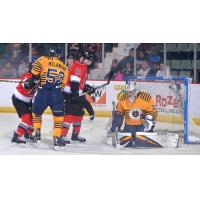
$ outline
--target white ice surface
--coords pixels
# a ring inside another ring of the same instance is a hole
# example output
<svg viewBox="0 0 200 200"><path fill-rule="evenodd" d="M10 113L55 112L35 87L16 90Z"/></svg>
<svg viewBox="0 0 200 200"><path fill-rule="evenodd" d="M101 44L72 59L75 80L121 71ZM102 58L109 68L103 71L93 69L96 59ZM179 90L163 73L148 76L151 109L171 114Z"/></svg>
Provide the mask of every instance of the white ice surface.
<svg viewBox="0 0 200 200"><path fill-rule="evenodd" d="M189 155L200 154L200 145L185 145L180 143L178 148L140 149L124 149L118 150L108 145L104 142L106 132L105 127L109 119L107 118L95 118L92 123L86 116L84 119L82 124L81 135L87 139L87 142L84 144L72 144L64 150L60 151L54 151L52 143L52 129L53 123L51 115L43 115L42 136L42 143L37 146L33 144L28 144L24 147L19 147L15 145L11 145L10 141L14 130L17 126L19 122L17 115L13 113L0 113L0 154L12 155L15 154L29 155L30 154L41 155L52 154L50 155L59 154L69 154L73 155L87 154L92 155L90 154L113 155L115 154L120 155L124 154L133 155L145 155L164 154L169 155L173 154L178 155L178 154Z"/></svg>

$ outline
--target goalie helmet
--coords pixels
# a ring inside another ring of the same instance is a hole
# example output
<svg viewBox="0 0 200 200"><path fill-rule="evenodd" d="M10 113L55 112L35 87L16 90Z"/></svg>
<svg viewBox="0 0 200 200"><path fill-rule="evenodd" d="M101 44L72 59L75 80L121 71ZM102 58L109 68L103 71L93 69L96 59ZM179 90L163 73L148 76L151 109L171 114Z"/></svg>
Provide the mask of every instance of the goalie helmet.
<svg viewBox="0 0 200 200"><path fill-rule="evenodd" d="M139 91L139 89L136 83L135 82L131 82L127 84L126 87L126 93L129 100L132 101L137 95Z"/></svg>

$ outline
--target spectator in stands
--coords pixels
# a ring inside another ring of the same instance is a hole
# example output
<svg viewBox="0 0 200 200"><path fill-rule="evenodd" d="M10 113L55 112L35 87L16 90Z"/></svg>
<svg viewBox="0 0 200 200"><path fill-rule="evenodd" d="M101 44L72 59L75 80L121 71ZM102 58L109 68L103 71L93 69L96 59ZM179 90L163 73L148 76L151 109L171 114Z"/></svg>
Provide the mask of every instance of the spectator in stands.
<svg viewBox="0 0 200 200"><path fill-rule="evenodd" d="M29 44L27 44L23 43L22 45L21 43L21 50L22 58L28 57L29 55Z"/></svg>
<svg viewBox="0 0 200 200"><path fill-rule="evenodd" d="M134 71L132 66L131 63L127 63L125 67L125 70L123 70L123 75L125 80L126 75L127 76L134 76Z"/></svg>
<svg viewBox="0 0 200 200"><path fill-rule="evenodd" d="M32 54L31 52L32 56L32 61L36 61L37 59L38 58L39 58L38 52L37 52L35 47L32 47Z"/></svg>
<svg viewBox="0 0 200 200"><path fill-rule="evenodd" d="M152 77L156 76L157 70L158 72L159 64L160 63L153 63L150 65L150 69L147 75L148 76L152 76Z"/></svg>
<svg viewBox="0 0 200 200"><path fill-rule="evenodd" d="M114 75L113 81L114 80L116 81L120 81L124 80L124 75L121 71L117 71Z"/></svg>
<svg viewBox="0 0 200 200"><path fill-rule="evenodd" d="M161 61L161 58L158 52L156 51L151 51L149 55L149 60L150 62L154 63L158 62L157 63Z"/></svg>
<svg viewBox="0 0 200 200"><path fill-rule="evenodd" d="M96 53L95 46L94 44L89 44L88 48L87 46L87 51L92 54L93 58L93 60L90 66L87 67L90 69L94 69L96 66L97 61L97 57Z"/></svg>
<svg viewBox="0 0 200 200"><path fill-rule="evenodd" d="M108 73L109 74L106 74L104 78L105 80L108 79L110 72L115 72L112 78L113 81L114 79L116 74L118 69L117 70L118 64L118 60L117 59L113 59L112 62L110 70Z"/></svg>
<svg viewBox="0 0 200 200"><path fill-rule="evenodd" d="M132 66L134 66L134 48L131 48L129 52L129 55L125 57L121 60L119 61L118 68L120 71L124 69L127 63L131 63Z"/></svg>
<svg viewBox="0 0 200 200"><path fill-rule="evenodd" d="M29 59L27 56L25 59L22 59L18 68L18 77L22 77L20 76L28 71L28 67Z"/></svg>
<svg viewBox="0 0 200 200"><path fill-rule="evenodd" d="M138 72L137 70L137 76L142 77L146 77L147 76L149 71L150 71L150 66L148 60L144 60L143 62L142 60L141 68L140 68Z"/></svg>
<svg viewBox="0 0 200 200"><path fill-rule="evenodd" d="M38 43L34 43L33 45L32 43L32 61L35 61L36 60L41 56L45 55L45 49L43 44Z"/></svg>
<svg viewBox="0 0 200 200"><path fill-rule="evenodd" d="M13 61L15 62L20 60L22 55L21 48L21 44L16 44L18 43L14 44L13 43L9 44L6 48L6 51L4 55L4 59L7 60Z"/></svg>
<svg viewBox="0 0 200 200"><path fill-rule="evenodd" d="M156 74L157 77L169 77L170 75L170 69L167 65L166 68L163 62L160 62L159 69Z"/></svg>
<svg viewBox="0 0 200 200"><path fill-rule="evenodd" d="M146 60L146 55L144 51L140 50L138 51L137 52L137 61L141 61Z"/></svg>
<svg viewBox="0 0 200 200"><path fill-rule="evenodd" d="M69 54L67 57L67 65L69 69L74 61L74 56Z"/></svg>
<svg viewBox="0 0 200 200"><path fill-rule="evenodd" d="M79 47L77 43L73 43L71 44L70 45L68 51L70 55L72 55L75 59L79 59L78 58L80 51Z"/></svg>
<svg viewBox="0 0 200 200"><path fill-rule="evenodd" d="M8 61L5 63L5 67L2 68L0 74L1 77L4 78L17 78L17 70L14 68L13 67L11 62L9 61Z"/></svg>

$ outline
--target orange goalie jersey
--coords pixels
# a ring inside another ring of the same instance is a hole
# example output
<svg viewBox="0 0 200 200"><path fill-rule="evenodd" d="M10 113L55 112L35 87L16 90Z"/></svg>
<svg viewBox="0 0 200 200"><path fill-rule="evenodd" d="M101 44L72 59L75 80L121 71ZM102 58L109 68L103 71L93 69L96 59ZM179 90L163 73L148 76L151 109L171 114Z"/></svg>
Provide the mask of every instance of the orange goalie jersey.
<svg viewBox="0 0 200 200"><path fill-rule="evenodd" d="M139 92L133 102L129 101L127 97L125 100L119 101L117 106L116 111L117 113L124 116L125 118L125 124L134 125L141 125L142 123L142 119L144 119L146 115L152 115L155 121L157 117L157 112L156 110L154 101L149 93L143 92Z"/></svg>
<svg viewBox="0 0 200 200"><path fill-rule="evenodd" d="M37 76L38 74L40 77L40 86L45 88L52 89L58 87L62 87L63 89L67 81L68 75L68 69L66 65L61 61L55 57L51 57L43 56L41 57L33 63L33 67L31 71L31 73Z"/></svg>

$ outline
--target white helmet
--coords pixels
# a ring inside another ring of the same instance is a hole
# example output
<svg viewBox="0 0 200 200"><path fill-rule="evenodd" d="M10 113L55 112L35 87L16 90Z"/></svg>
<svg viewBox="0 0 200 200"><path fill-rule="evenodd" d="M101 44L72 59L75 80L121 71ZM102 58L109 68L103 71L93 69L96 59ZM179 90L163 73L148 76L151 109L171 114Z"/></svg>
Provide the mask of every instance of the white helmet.
<svg viewBox="0 0 200 200"><path fill-rule="evenodd" d="M133 97L134 99L137 95L139 91L139 89L136 83L135 82L131 82L127 84L126 87L126 91L128 98L132 98L129 100L133 100Z"/></svg>
<svg viewBox="0 0 200 200"><path fill-rule="evenodd" d="M137 84L134 82L128 82L130 83L126 84L126 91L128 92L129 91L133 91L138 89Z"/></svg>

